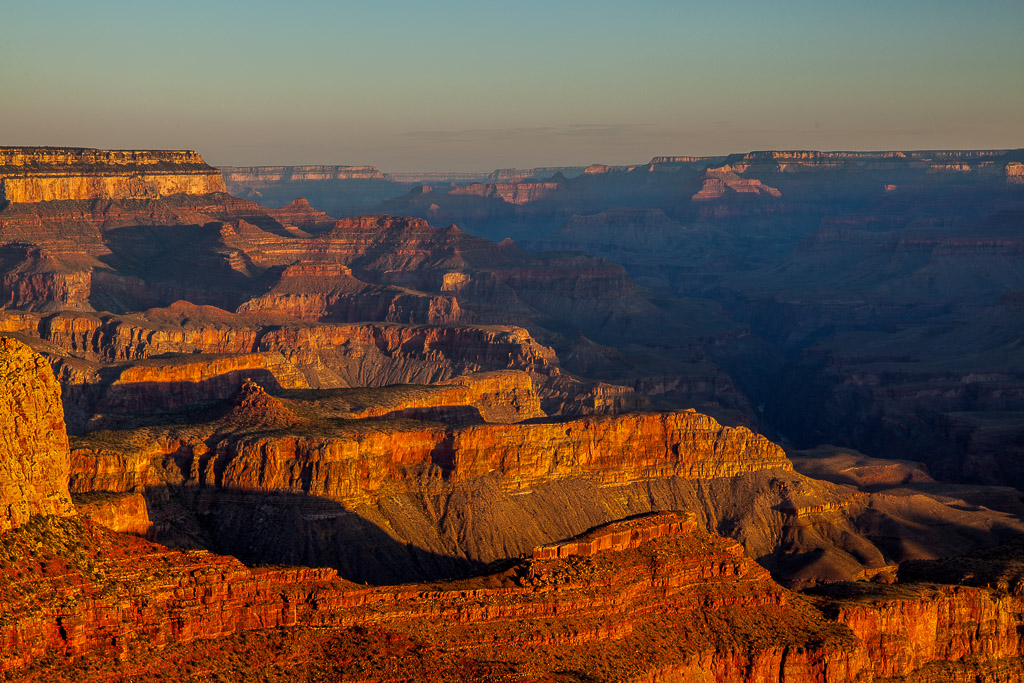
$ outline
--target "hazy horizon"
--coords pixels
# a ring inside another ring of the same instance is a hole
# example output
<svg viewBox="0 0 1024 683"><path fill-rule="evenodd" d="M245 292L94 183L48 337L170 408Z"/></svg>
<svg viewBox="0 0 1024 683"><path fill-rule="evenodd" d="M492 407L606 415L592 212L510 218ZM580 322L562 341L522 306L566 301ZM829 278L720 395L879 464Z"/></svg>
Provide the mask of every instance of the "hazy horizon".
<svg viewBox="0 0 1024 683"><path fill-rule="evenodd" d="M307 0L285 6L264 1L209 5L191 0L170 6L104 0L84 5L44 1L5 8L0 57L10 67L0 72L2 145L194 149L216 166L336 164L372 165L389 172L481 172L504 167L629 165L660 155L712 156L761 149L871 150L890 149L1002 149L1024 147L1024 4L1003 0L969 3L921 0L828 6L807 2L706 4L647 1L628 7L613 2L517 3L514 8L449 0L428 5L409 2L369 5Z"/></svg>

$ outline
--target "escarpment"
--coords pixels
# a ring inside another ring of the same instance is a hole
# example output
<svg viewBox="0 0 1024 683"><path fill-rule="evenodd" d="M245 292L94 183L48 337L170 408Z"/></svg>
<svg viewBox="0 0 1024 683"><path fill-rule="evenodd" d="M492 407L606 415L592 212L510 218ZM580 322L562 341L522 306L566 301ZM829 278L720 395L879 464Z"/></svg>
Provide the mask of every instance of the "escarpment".
<svg viewBox="0 0 1024 683"><path fill-rule="evenodd" d="M642 518L617 510L619 520L578 534L564 533L474 577L455 581L374 587L349 583L329 569L246 567L236 560L198 550L176 551L102 528L97 521L138 533L158 533L167 516L149 528L131 527L132 506L168 503L165 513L190 501L206 520L201 526L252 547L275 527L305 546L318 536L337 548L342 528L355 524L329 480L350 476L366 492L378 467L422 472L425 491L485 475L533 486L532 494L515 487L516 496L545 494L529 472L572 478L582 474L621 492L626 482L601 480L611 471L648 478L656 461L686 477L725 479L733 489L757 467L784 481L791 472L781 449L746 430L725 428L696 413L633 415L545 423L500 423L537 415L538 401L523 373L496 373L430 387L390 388L375 400L364 389L330 393L293 392L278 400L250 381L213 423L185 425L182 431L157 426L133 433L95 435L102 450L76 449L72 479L78 494L105 478L108 488L129 488L125 473L134 472L133 495L83 498L80 519L40 515L0 535L0 667L6 676L86 681L117 675L143 678L192 669L239 671L239 661L262 671L270 662L294 679L366 680L367 672L435 679L498 675L531 679L571 666L596 680L692 679L700 675L727 682L751 674L797 681L860 681L925 672L937 665L975 673L995 665L1020 669L1019 608L983 587L878 589L854 600L836 589L808 600L781 587L733 541L707 533L696 514L663 513ZM375 505L391 518L363 516L352 537L362 539L359 565L386 577L387 552L406 552L422 567L453 561L453 557L394 537L413 523L393 476ZM45 362L16 341L4 339L9 386L49 382L48 415L56 412L56 385ZM451 517L491 509L484 483L461 493L485 499L482 508L458 503L458 489L443 491ZM526 428L544 450L531 460L495 434ZM38 396L12 394L8 411L30 417ZM312 670L321 646L360 653L359 658L329 657ZM410 410L450 421L447 425L386 416ZM369 480L335 467L347 461L371 472ZM323 425L325 415L343 415L340 426ZM176 493L166 487L172 477L186 478ZM46 446L51 432L26 435ZM386 646L369 658L368 640ZM454 404L475 408L475 413L450 412ZM178 517L172 526L179 532L190 523ZM464 456L470 441L482 446ZM204 451L206 433L215 447Z"/></svg>
<svg viewBox="0 0 1024 683"><path fill-rule="evenodd" d="M3 147L0 151L0 201L19 203L78 200L154 198L177 194L200 195L227 191L219 171L207 165L198 153L190 151L162 151L104 150L77 148Z"/></svg>
<svg viewBox="0 0 1024 683"><path fill-rule="evenodd" d="M516 183L486 183L472 184L451 189L451 194L456 195L464 194L485 197L497 197L510 204L525 204L543 199L559 189L559 184L555 182L525 182L521 181Z"/></svg>
<svg viewBox="0 0 1024 683"><path fill-rule="evenodd" d="M67 435L60 400L60 389L47 362L22 343L7 337L0 337L0 533L25 523L34 515L73 515L74 511L67 487L70 463Z"/></svg>
<svg viewBox="0 0 1024 683"><path fill-rule="evenodd" d="M942 482L951 472L999 483L1020 481L1019 299L1020 215L1019 152L764 152L716 157L661 157L648 164L423 176L414 190L368 166L233 170L230 180L270 208L225 194L197 154L35 150L36 156L4 157L0 211L0 332L0 365L18 376L0 389L0 411L11 414L0 460L0 669L6 678L49 680L281 677L290 680L785 680L793 683L1020 679L1021 572L1006 547L978 551L1024 533L1020 496L1012 488ZM927 451L929 463L880 461L880 452L907 458L911 446ZM810 448L788 453L753 429Z"/></svg>
<svg viewBox="0 0 1024 683"><path fill-rule="evenodd" d="M364 179L384 179L385 177L378 169L372 166L308 165L300 166L220 167L226 181L232 184L243 184L247 187L259 188L263 183L269 184L293 181L314 181Z"/></svg>
<svg viewBox="0 0 1024 683"><path fill-rule="evenodd" d="M554 351L538 343L524 328L468 325L450 326L408 325L381 323L340 324L312 323L237 314L178 301L170 307L127 316L85 313L43 314L13 311L0 316L0 329L35 344L51 362L62 385L66 417L73 434L132 413L175 410L198 401L215 401L233 396L242 380L252 378L271 388L331 388L445 381L457 376L490 370L517 369L532 373L546 412L553 414L585 414L611 412L642 405L638 396L624 387L582 382L559 371Z"/></svg>
<svg viewBox="0 0 1024 683"><path fill-rule="evenodd" d="M361 681L391 677L431 680L501 679L525 681L548 677L567 668L594 681L703 680L726 682L740 680L855 683L928 676L932 670L982 676L998 671L1009 677L1022 670L1021 645L1013 633L1022 624L1010 600L982 589L911 584L889 587L850 583L808 598L780 587L732 541L701 531L690 514L664 513L601 525L578 537L495 567L477 577L455 581L371 587L344 582L325 569L246 568L233 560L198 551L176 552L76 520L40 519L0 538L0 572L15 579L0 585L0 632L11 647L0 650L0 668L7 676L85 681L182 675L197 669L246 677L271 670L292 680Z"/></svg>
<svg viewBox="0 0 1024 683"><path fill-rule="evenodd" d="M740 539L748 553L792 585L889 574L902 559L939 556L924 550L930 542L939 553L979 547L1024 531L1011 515L961 509L955 499L918 494L913 513L905 509L904 498L884 492L865 494L797 474L780 448L745 428L729 428L698 412L634 413L545 420L534 379L525 373L502 372L458 377L439 385L322 391L296 390L264 395L263 418L251 410L182 415L176 423L93 433L75 440L71 489L77 495L140 493L145 497L155 538L169 543L201 546L237 555L248 561L332 566L352 580L395 581L466 575L485 565L630 514L681 508L695 510L700 525ZM937 526L961 525L966 531L921 534L922 518ZM892 537L921 541L892 543Z"/></svg>
<svg viewBox="0 0 1024 683"><path fill-rule="evenodd" d="M132 536L115 533L82 519L38 518L21 528L0 536L0 643L0 672L10 672L38 660L59 662L58 667L83 656L121 658L133 651L186 643L203 638L222 638L241 631L293 625L308 620L312 593L337 581L333 571L322 569L248 569L236 560L199 551L175 552Z"/></svg>
<svg viewBox="0 0 1024 683"><path fill-rule="evenodd" d="M758 196L765 196L778 198L782 196L779 190L764 184L756 178L742 178L729 164L716 168L709 168L705 174L702 188L692 197L693 201L705 202L722 198L727 194Z"/></svg>

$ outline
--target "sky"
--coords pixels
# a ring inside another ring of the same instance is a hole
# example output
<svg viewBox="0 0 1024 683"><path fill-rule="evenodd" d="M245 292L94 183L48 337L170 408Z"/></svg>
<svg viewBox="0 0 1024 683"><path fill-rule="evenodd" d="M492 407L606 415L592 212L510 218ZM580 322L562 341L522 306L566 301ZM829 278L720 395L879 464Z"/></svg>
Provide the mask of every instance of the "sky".
<svg viewBox="0 0 1024 683"><path fill-rule="evenodd" d="M505 2L448 0L282 1L0 0L0 145L80 146L125 149L196 149L213 165L370 164L386 171L482 171L506 167L641 163L656 155L714 155L762 149L943 149L1024 147L1024 0L693 1L675 0Z"/></svg>

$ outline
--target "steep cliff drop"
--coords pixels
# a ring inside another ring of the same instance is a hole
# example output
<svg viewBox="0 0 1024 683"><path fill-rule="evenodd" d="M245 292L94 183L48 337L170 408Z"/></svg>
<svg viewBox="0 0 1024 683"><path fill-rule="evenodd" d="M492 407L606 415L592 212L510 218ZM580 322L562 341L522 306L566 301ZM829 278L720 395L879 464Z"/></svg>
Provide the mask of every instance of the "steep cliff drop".
<svg viewBox="0 0 1024 683"><path fill-rule="evenodd" d="M107 199L136 199L161 197L176 194L192 194L196 195L227 192L221 172L206 164L198 153L191 151L102 150L82 148L16 147L0 147L0 202L29 203L53 201Z"/></svg>
<svg viewBox="0 0 1024 683"><path fill-rule="evenodd" d="M68 491L70 460L67 436L60 399L60 388L47 362L22 343L8 337L0 337L0 532L25 524L34 514L53 515L73 515L74 511Z"/></svg>
<svg viewBox="0 0 1024 683"><path fill-rule="evenodd" d="M91 681L183 679L201 672L214 678L263 681L269 672L286 681L438 680L761 681L864 683L880 680L938 680L945 673L1003 682L1021 674L1020 599L1000 588L851 585L808 599L779 586L732 541L703 531L692 513L664 513L623 519L488 567L481 575L459 581L370 587L340 580L332 569L247 568L235 559L199 551L173 551L142 539L110 531L72 512L64 482L68 472L67 445L59 410L59 389L45 361L16 340L0 338L0 366L4 370L0 417L13 437L4 443L0 484L10 511L0 543L0 673L8 680ZM626 423L608 431L597 451L629 443L635 419L694 425L670 440L689 444L673 456L689 477L704 457L735 468L751 457L786 471L780 449L745 430L724 430L702 415L625 417ZM391 397L414 407L432 417L458 402L500 422L537 415L538 403L521 374L502 373ZM357 394L294 398L286 405L249 382L229 408L224 420L257 435L316 420L313 404L368 421L381 416ZM572 420L545 436L554 453L534 463L513 458L508 438L463 460L456 443L451 453L431 451L453 474L479 471L482 459L509 470L588 467L587 461L566 458L574 430L587 442L588 423ZM241 452L221 473L246 478ZM509 430L518 425L482 424L464 429ZM276 470L266 450L262 468Z"/></svg>
<svg viewBox="0 0 1024 683"><path fill-rule="evenodd" d="M246 569L232 559L199 552L180 553L75 520L43 519L0 537L0 570L16 580L0 583L0 669L8 680L37 681L183 680L201 675L213 680L264 681L531 681L868 683L922 681L1014 681L1022 674L1020 599L988 589L916 584L881 586L861 582L809 598L780 587L733 542L700 530L689 513L665 513L621 520L492 567L480 576L460 581L369 587L339 580L328 570Z"/></svg>
<svg viewBox="0 0 1024 683"><path fill-rule="evenodd" d="M130 429L94 432L74 439L72 494L105 499L113 529L152 528L155 539L172 545L205 548L234 555L248 562L331 566L349 580L385 583L468 576L486 565L631 514L677 509L693 510L703 528L740 540L749 555L791 586L891 574L895 564L906 559L933 558L1003 541L1024 529L1012 515L971 507L950 496L868 494L798 474L780 447L745 428L730 428L694 411L616 414L568 419L544 416L531 375L505 371L464 376L437 385L266 392L249 383L235 402ZM148 500L150 517L132 523L126 511L135 495Z"/></svg>

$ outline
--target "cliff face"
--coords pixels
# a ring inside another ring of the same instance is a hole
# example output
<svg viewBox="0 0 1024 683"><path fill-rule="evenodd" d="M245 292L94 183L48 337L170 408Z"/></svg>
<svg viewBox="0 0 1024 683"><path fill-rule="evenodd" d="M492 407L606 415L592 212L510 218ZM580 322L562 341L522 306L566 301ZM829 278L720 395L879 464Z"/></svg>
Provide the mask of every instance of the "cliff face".
<svg viewBox="0 0 1024 683"><path fill-rule="evenodd" d="M71 464L60 398L60 389L47 362L20 342L6 337L0 337L0 533L25 523L33 514L56 515L75 514L66 486Z"/></svg>
<svg viewBox="0 0 1024 683"><path fill-rule="evenodd" d="M286 315L296 319L311 322L345 322L363 320L417 324L447 325L472 322L472 316L461 310L456 297L415 292L395 286L371 285L354 278L349 267L334 263L300 262L284 269L276 286L268 293L251 299L239 307L239 312L265 311Z"/></svg>
<svg viewBox="0 0 1024 683"><path fill-rule="evenodd" d="M0 148L0 200L17 203L27 203L68 200L156 198L176 194L192 194L199 195L226 191L223 178L217 170L207 165L198 153L187 151L118 151L70 148L8 148Z"/></svg>
<svg viewBox="0 0 1024 683"><path fill-rule="evenodd" d="M452 188L450 195L473 195L483 197L497 197L510 204L524 204L534 202L546 198L561 187L555 182L517 182L515 183L478 183Z"/></svg>
<svg viewBox="0 0 1024 683"><path fill-rule="evenodd" d="M974 657L984 660L1014 660L1022 655L1019 614L1024 604L1019 597L1001 595L984 589L952 586L918 587L895 587L889 591L882 589L865 604L852 601L839 603L836 619L847 626L864 645L877 677L905 676L934 661L956 661ZM1016 661L1016 669L1019 674L1021 662Z"/></svg>
<svg viewBox="0 0 1024 683"><path fill-rule="evenodd" d="M219 638L244 630L288 626L300 619L311 591L335 578L332 571L311 569L249 570L235 560L198 551L175 552L130 536L120 535L81 520L37 519L25 527L0 537L0 640L4 645L0 659L0 671L8 671L47 656L66 662L85 655L113 658L126 656L134 646L161 648L171 643L187 643L198 638Z"/></svg>
<svg viewBox="0 0 1024 683"><path fill-rule="evenodd" d="M766 185L756 178L744 178L730 164L721 167L708 169L705 174L702 188L693 196L691 200L702 202L720 199L727 195L766 196L775 198L782 197L781 192L777 189Z"/></svg>
<svg viewBox="0 0 1024 683"><path fill-rule="evenodd" d="M1008 183L1020 184L1024 184L1024 163L1018 162L1011 162L1006 165L1006 175Z"/></svg>
<svg viewBox="0 0 1024 683"><path fill-rule="evenodd" d="M230 398L244 379L252 378L271 388L324 388L441 382L463 374L513 368L531 372L547 411L556 414L592 414L641 407L637 396L622 387L585 384L559 372L554 351L539 344L523 328L467 326L447 327L374 323L352 324L306 324L233 314L217 309L179 302L171 307L129 316L63 313L52 315L13 311L0 316L0 330L33 341L50 361L62 385L66 419L73 434L98 425L95 412L110 418L127 413L175 410L194 402Z"/></svg>
<svg viewBox="0 0 1024 683"><path fill-rule="evenodd" d="M399 480L403 469L436 466L451 482L470 481L496 472L508 486L521 490L550 479L582 477L605 485L645 478L677 476L684 479L710 479L759 470L792 468L780 448L743 428L726 428L696 412L595 417L548 424L494 425L407 430L396 426L386 430L361 429L355 439L328 439L300 436L246 438L216 445L217 461L207 465L204 484L211 487L217 483L208 476L220 471L219 485L225 489L276 491L310 494L343 502L378 493L385 482Z"/></svg>
<svg viewBox="0 0 1024 683"><path fill-rule="evenodd" d="M466 575L486 564L630 514L680 508L695 510L703 528L722 531L741 541L749 554L791 585L891 575L894 564L907 558L936 557L996 542L1024 529L1012 516L978 508L965 509L957 498L899 491L865 494L797 474L778 446L744 428L728 428L697 412L624 414L572 419L542 419L533 378L524 373L504 372L457 378L441 385L285 392L266 400L263 416L233 410L184 418L185 424L96 433L75 440L71 489L77 495L142 492L157 540L196 544L254 561L332 566L354 581L395 581Z"/></svg>
<svg viewBox="0 0 1024 683"><path fill-rule="evenodd" d="M986 589L912 584L887 587L852 583L809 599L780 587L733 542L699 530L691 514L665 513L602 525L575 539L534 549L532 556L510 561L475 578L458 581L371 587L343 582L327 569L248 569L231 559L197 551L175 552L78 521L39 520L0 539L0 575L13 578L0 584L0 636L0 671L15 678L92 682L118 677L145 680L160 675L181 678L194 671L245 679L274 673L290 680L548 680L566 671L593 681L786 681L790 683L866 683L897 680L1012 680L1023 671L1019 605Z"/></svg>

